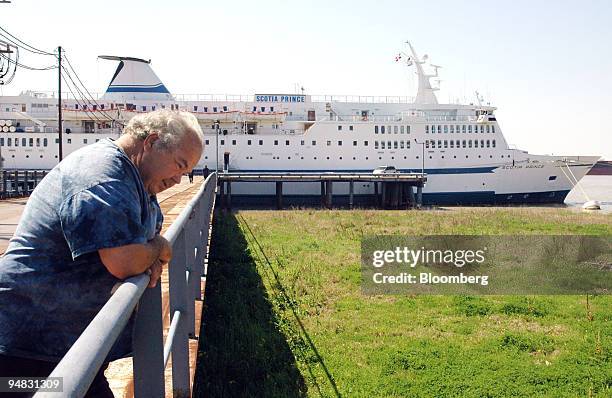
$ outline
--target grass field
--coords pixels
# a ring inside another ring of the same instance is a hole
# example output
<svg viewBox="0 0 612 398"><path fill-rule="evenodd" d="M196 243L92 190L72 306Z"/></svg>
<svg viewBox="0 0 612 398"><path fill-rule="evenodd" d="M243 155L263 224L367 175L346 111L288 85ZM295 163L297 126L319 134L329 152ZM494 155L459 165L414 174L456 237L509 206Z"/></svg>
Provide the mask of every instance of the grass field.
<svg viewBox="0 0 612 398"><path fill-rule="evenodd" d="M431 234L579 234L612 235L612 215L581 213L565 209L529 208L455 208L429 211L329 211L319 210L245 211L216 215L202 326L195 396L328 397L409 397L612 396L612 298L608 296L366 296L361 294L360 245L362 236L376 234L426 235Z"/></svg>

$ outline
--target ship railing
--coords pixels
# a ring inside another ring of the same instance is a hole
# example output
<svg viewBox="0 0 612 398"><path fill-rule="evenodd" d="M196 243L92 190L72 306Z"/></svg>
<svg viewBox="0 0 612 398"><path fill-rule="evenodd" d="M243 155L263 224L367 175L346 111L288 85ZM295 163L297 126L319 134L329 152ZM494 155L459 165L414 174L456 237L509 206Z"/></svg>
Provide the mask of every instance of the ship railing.
<svg viewBox="0 0 612 398"><path fill-rule="evenodd" d="M392 103L397 104L414 103L414 97L402 96L372 96L350 95L311 95L311 102L331 102L354 103Z"/></svg>
<svg viewBox="0 0 612 398"><path fill-rule="evenodd" d="M133 367L134 397L165 397L164 370L172 354L172 385L174 396L190 396L189 339L196 337L195 320L195 300L201 300L201 278L204 273L203 265L208 254L208 244L218 176L213 172L206 180L198 192L163 235L172 244L173 256L168 267L169 282L170 324L165 343L163 339L163 323L161 282L154 288L146 288L150 280L149 275L143 274L126 279L91 322L53 371L49 377L60 377L64 380L62 396L79 397L84 396L112 347L131 317L135 312L133 335ZM39 392L34 397L57 397L55 392Z"/></svg>
<svg viewBox="0 0 612 398"><path fill-rule="evenodd" d="M431 122L476 122L478 118L474 116L460 115L456 115L458 116L426 116L426 121Z"/></svg>

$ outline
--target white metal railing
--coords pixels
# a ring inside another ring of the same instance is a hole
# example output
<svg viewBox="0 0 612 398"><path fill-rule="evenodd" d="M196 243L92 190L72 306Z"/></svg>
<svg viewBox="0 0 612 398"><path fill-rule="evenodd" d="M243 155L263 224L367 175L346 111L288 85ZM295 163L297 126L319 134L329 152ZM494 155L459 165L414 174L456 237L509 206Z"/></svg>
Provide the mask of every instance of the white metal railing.
<svg viewBox="0 0 612 398"><path fill-rule="evenodd" d="M172 384L174 397L185 397L190 395L189 354L189 338L195 336L195 300L201 299L201 282L204 260L208 254L208 242L217 185L217 174L212 172L199 191L168 229L164 236L172 244L173 256L168 268L171 325L164 344L163 339L163 323L161 282L154 288L147 289L150 277L145 274L134 276L124 281L92 321L53 371L49 377L60 377L64 380L62 396L77 397L84 396L108 353L138 305L133 333L133 376L135 397L165 397L164 370L170 354L172 354ZM39 392L34 397L57 397L57 393Z"/></svg>

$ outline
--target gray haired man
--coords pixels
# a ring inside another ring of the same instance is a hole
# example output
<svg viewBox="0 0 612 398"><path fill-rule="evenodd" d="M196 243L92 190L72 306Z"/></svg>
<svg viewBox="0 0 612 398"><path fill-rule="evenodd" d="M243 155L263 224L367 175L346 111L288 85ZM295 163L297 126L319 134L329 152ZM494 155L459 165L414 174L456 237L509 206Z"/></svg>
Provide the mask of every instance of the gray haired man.
<svg viewBox="0 0 612 398"><path fill-rule="evenodd" d="M172 255L170 245L160 234L163 218L155 195L180 182L181 176L195 167L203 151L202 132L195 117L189 113L164 110L136 116L127 125L122 136L116 140L106 139L72 153L52 170L36 188L29 199L19 224L5 254L0 261L0 376L43 377L47 376L110 297L114 286L121 280L145 272L151 275L150 286L155 286L165 265ZM131 355L131 323L116 342L105 362ZM103 373L104 366L92 384L88 396L113 397Z"/></svg>

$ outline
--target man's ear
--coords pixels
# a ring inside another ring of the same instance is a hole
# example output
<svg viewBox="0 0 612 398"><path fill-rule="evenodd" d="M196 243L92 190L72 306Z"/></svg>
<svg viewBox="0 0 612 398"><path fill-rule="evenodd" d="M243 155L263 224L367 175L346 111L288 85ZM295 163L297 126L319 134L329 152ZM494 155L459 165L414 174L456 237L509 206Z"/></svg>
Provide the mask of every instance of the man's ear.
<svg viewBox="0 0 612 398"><path fill-rule="evenodd" d="M152 132L145 138L144 143L144 147L145 151L150 151L152 148L154 144L159 138L159 134L154 132Z"/></svg>

